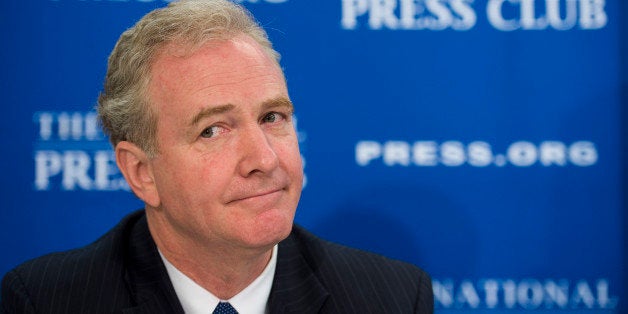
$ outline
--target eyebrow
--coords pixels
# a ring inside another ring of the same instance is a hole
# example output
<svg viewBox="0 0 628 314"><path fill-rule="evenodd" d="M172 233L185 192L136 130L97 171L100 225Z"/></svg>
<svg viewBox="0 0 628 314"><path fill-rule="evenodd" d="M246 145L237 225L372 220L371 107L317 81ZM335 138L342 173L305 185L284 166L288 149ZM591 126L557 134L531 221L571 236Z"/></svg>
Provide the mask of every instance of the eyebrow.
<svg viewBox="0 0 628 314"><path fill-rule="evenodd" d="M197 124L202 120L208 117L219 114L227 112L232 110L236 107L235 106L231 104L225 104L227 105L222 105L214 107L201 109L201 111L194 116L190 123L191 127Z"/></svg>
<svg viewBox="0 0 628 314"><path fill-rule="evenodd" d="M261 107L265 110L270 109L268 108L282 107L286 107L291 113L295 110L293 104L288 98L282 96L272 99L263 102Z"/></svg>
<svg viewBox="0 0 628 314"><path fill-rule="evenodd" d="M190 126L195 126L202 120L211 116L224 113L232 110L236 107L232 104L227 104L203 109L198 113L191 119ZM295 110L293 104L287 97L281 96L276 98L270 99L262 102L261 107L263 110L267 110L271 108L286 107L291 113Z"/></svg>

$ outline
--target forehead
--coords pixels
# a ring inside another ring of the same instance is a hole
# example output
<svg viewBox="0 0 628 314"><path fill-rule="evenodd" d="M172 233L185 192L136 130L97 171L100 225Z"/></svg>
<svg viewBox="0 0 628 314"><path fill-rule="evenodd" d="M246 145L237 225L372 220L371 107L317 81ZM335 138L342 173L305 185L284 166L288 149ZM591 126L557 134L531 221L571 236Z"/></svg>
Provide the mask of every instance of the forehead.
<svg viewBox="0 0 628 314"><path fill-rule="evenodd" d="M154 60L151 70L151 75L148 92L152 103L168 103L179 102L184 99L191 100L197 97L203 98L205 102L226 102L235 101L229 97L274 97L287 95L284 76L276 60L269 56L265 49L247 35L240 35L228 40L219 40L207 42L191 52L185 53L185 47L174 43L168 45L159 51Z"/></svg>
<svg viewBox="0 0 628 314"><path fill-rule="evenodd" d="M239 53L239 57L243 58L247 57L252 58L260 54L268 56L270 60L276 62L276 60L269 51L248 35L242 33L238 34L224 34L204 41L199 43L189 42L182 40L175 40L164 44L161 48L157 49L152 63L163 62L174 62L178 61L183 62L198 59L198 57L206 56L219 62L221 58L225 58L235 52Z"/></svg>

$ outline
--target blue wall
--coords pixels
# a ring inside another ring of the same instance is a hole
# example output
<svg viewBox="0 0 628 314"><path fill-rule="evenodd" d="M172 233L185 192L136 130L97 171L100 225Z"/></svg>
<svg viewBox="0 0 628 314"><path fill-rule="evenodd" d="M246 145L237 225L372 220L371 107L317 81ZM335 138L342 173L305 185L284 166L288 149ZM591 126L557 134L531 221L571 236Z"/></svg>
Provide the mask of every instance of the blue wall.
<svg viewBox="0 0 628 314"><path fill-rule="evenodd" d="M259 0L243 1L265 27L282 58L296 113L307 182L295 220L324 238L416 263L433 276L437 313L625 313L627 274L625 270L628 220L625 214L626 158L627 52L627 3L619 0ZM116 170L109 144L95 125L94 108L106 68L106 59L120 33L151 9L167 4L161 0L25 0L0 3L0 25L5 39L0 52L0 86L3 97L0 146L2 150L0 228L0 275L29 258L90 243L130 211L141 207Z"/></svg>

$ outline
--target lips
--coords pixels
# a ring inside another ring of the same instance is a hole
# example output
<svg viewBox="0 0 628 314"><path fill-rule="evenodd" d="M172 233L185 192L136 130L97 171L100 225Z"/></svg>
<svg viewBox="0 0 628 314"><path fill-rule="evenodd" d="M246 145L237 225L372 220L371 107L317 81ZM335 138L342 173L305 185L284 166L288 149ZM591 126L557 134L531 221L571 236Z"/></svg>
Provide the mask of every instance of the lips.
<svg viewBox="0 0 628 314"><path fill-rule="evenodd" d="M274 189L259 191L260 192L245 193L240 196L238 196L227 202L227 204L230 204L238 202L247 201L258 201L271 200L277 197L281 197L281 192L285 191L285 188L274 188Z"/></svg>

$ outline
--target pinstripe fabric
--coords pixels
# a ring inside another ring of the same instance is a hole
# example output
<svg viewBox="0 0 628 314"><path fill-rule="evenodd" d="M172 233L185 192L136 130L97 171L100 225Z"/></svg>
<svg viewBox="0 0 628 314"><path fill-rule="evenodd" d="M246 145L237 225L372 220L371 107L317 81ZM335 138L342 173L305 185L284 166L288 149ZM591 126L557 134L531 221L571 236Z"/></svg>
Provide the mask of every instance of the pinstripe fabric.
<svg viewBox="0 0 628 314"><path fill-rule="evenodd" d="M138 211L126 217L113 229L94 243L81 249L47 255L25 263L6 274L2 282L2 297L0 301L0 313L125 313L129 314L150 313L184 313L148 229L144 212ZM269 302L270 313L432 313L433 304L431 282L426 273L411 265L323 241L296 226L290 237L280 243L277 267Z"/></svg>
<svg viewBox="0 0 628 314"><path fill-rule="evenodd" d="M275 279L269 301L270 313L419 313L424 314L433 313L433 296L430 278L426 273L412 265L373 254L324 241L318 238L296 225L290 237L280 243Z"/></svg>
<svg viewBox="0 0 628 314"><path fill-rule="evenodd" d="M183 313L173 288L150 235L144 214L142 210L128 216L111 231L89 246L67 252L50 254L24 263L5 275L2 284L1 309L7 313Z"/></svg>

